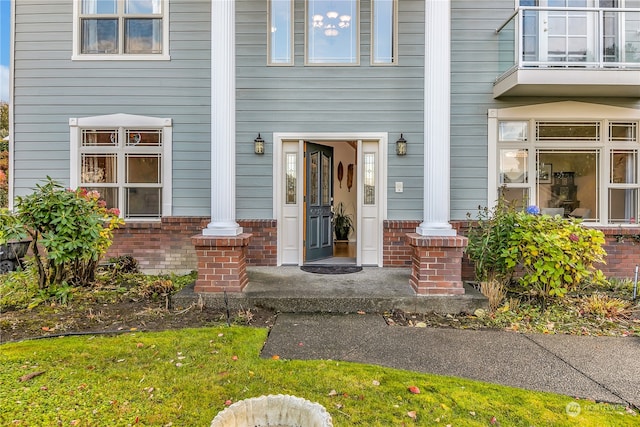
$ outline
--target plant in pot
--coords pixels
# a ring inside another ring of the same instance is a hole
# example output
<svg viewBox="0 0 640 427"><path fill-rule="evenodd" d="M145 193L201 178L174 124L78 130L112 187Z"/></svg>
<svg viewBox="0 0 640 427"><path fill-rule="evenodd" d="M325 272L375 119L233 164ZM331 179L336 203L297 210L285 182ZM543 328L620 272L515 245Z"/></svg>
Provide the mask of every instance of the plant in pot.
<svg viewBox="0 0 640 427"><path fill-rule="evenodd" d="M345 205L341 202L337 204L333 217L334 230L336 238L336 240L347 240L350 233L354 228L353 219L351 214L347 213Z"/></svg>

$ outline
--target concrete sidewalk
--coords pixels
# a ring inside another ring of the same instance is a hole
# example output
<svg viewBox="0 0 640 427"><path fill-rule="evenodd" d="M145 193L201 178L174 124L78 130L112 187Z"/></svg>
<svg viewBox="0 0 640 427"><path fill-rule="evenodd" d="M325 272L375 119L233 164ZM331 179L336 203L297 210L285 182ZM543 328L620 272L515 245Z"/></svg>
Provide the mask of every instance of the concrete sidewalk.
<svg viewBox="0 0 640 427"><path fill-rule="evenodd" d="M419 372L461 377L526 389L559 393L575 397L633 406L640 409L640 337L625 338L530 334L501 331L476 331L449 329L388 326L381 315L291 314L280 313L261 354L268 359L275 354L287 359L328 359L368 363Z"/></svg>

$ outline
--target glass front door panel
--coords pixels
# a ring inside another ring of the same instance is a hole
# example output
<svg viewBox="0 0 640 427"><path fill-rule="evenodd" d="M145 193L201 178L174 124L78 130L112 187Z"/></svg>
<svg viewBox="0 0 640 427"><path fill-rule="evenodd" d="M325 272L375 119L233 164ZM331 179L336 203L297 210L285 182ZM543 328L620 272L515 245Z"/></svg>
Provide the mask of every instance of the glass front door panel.
<svg viewBox="0 0 640 427"><path fill-rule="evenodd" d="M319 152L311 153L310 162L310 167L309 174L310 186L309 203L313 206L318 206L320 201L319 188Z"/></svg>

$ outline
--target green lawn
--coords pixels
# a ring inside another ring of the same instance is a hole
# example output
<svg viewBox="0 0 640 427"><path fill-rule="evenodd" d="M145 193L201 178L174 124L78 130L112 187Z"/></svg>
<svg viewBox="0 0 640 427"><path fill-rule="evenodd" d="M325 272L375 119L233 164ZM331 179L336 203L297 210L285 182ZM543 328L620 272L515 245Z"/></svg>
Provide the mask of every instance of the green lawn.
<svg viewBox="0 0 640 427"><path fill-rule="evenodd" d="M566 396L528 391L455 378L428 375L368 365L330 361L296 361L260 358L259 353L267 335L267 329L234 326L170 331L158 333L129 333L118 336L83 336L20 342L0 345L0 425L59 426L208 426L216 414L225 408L225 400L236 401L265 394L291 394L319 403L328 409L336 426L401 426L405 425L478 426L631 426L640 423L639 417L625 413L625 407L578 401L582 412L576 416L568 416L566 409L568 404L576 401ZM478 355L480 363L490 363L490 355ZM410 386L419 387L419 395L408 392ZM31 378L25 376L42 373Z"/></svg>

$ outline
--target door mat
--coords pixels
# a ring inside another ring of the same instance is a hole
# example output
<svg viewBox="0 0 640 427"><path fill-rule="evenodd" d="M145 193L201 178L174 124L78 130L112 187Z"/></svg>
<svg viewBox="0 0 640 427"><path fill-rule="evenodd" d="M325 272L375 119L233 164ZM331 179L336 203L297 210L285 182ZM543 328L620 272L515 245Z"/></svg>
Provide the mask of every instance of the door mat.
<svg viewBox="0 0 640 427"><path fill-rule="evenodd" d="M346 274L358 272L362 270L362 267L358 266L344 265L306 265L300 267L302 271L318 274Z"/></svg>

